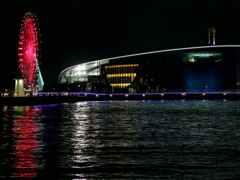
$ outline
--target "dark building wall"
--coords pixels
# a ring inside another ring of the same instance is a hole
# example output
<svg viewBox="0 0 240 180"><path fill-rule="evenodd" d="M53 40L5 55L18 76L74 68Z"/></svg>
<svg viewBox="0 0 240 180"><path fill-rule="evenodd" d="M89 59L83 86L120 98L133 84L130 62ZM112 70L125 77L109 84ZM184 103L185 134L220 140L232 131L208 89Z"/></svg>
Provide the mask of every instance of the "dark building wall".
<svg viewBox="0 0 240 180"><path fill-rule="evenodd" d="M237 70L236 65L239 61L239 52L237 49L229 48L206 48L206 49L186 51L170 52L166 53L166 83L169 90L178 91L214 91L227 90L227 89L231 90L235 89L236 80L239 75L236 74ZM211 62L204 60L200 62L183 62L182 57L184 52L221 52L222 56L222 61L218 62Z"/></svg>
<svg viewBox="0 0 240 180"><path fill-rule="evenodd" d="M236 58L237 54L239 53L236 49L232 49L228 48L229 49L222 49L222 57L223 61L222 62L219 66L220 74L219 72L219 77L218 81L221 82L221 86L220 89L235 89L236 75L236 67L235 63L237 59Z"/></svg>
<svg viewBox="0 0 240 180"><path fill-rule="evenodd" d="M166 88L169 90L174 89L178 91L178 90L182 90L184 88L183 85L183 69L182 56L182 52L180 51L175 51L173 52L167 52L166 55Z"/></svg>
<svg viewBox="0 0 240 180"><path fill-rule="evenodd" d="M148 81L148 85L150 89L150 91L152 91L156 92L161 91L166 88L166 54L164 53L159 53L157 54L152 54L142 66L144 68L145 66L146 70L146 77Z"/></svg>
<svg viewBox="0 0 240 180"><path fill-rule="evenodd" d="M206 62L202 63L187 63L184 65L183 78L183 88L188 90L191 91L197 91L212 90L210 91L218 90L224 88L224 85L222 81L224 76L222 72L222 66L223 62Z"/></svg>

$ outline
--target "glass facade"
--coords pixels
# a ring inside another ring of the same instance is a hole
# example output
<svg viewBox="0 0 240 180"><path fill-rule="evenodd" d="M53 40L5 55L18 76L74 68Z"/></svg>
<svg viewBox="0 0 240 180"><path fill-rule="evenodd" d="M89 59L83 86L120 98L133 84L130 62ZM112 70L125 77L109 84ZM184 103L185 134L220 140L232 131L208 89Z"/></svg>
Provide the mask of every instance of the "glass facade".
<svg viewBox="0 0 240 180"><path fill-rule="evenodd" d="M110 63L109 62L109 60L103 60L99 61L95 61L93 62L84 63L68 68L61 72L61 73L59 76L59 83L61 84L65 84L83 82L88 82L88 77L91 76L99 76L100 74L101 68L100 70L101 65Z"/></svg>

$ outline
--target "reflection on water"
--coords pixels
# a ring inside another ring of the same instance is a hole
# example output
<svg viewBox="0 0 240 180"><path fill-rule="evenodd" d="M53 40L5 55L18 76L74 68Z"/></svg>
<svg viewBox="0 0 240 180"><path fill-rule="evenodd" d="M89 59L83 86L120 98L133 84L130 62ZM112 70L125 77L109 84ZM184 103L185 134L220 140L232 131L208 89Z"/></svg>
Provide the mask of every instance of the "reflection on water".
<svg viewBox="0 0 240 180"><path fill-rule="evenodd" d="M237 179L240 175L240 146L239 142L240 132L240 101L144 101L114 101L110 102L83 102L67 104L27 107L11 107L3 106L0 113L1 121L1 171L0 178L5 178L52 179L111 179L115 178L124 179Z"/></svg>
<svg viewBox="0 0 240 180"><path fill-rule="evenodd" d="M37 137L41 127L38 126L38 119L35 119L38 117L39 113L38 114L39 109L31 107L13 107L15 108L4 107L4 115L2 121L1 142L3 142L1 149L6 151L1 155L6 155L5 153L9 154L3 158L3 165L5 162L8 168L12 167L12 172L6 176L14 178L16 177L21 178L32 178L36 177L37 167L37 162L36 157L40 158L39 146L41 142Z"/></svg>
<svg viewBox="0 0 240 180"><path fill-rule="evenodd" d="M18 106L15 110L23 113L23 116L19 119L13 120L13 129L12 127L13 135L13 139L16 143L13 147L13 151L12 155L14 156L15 161L14 165L13 165L16 171L16 172L13 173L13 177L18 176L16 177L34 178L36 175L37 162L36 161L37 151L39 151L39 143L37 140L37 134L39 131L39 127L37 127L37 124L38 120L33 118L37 115L34 111L34 108L24 108L20 107L19 109Z"/></svg>

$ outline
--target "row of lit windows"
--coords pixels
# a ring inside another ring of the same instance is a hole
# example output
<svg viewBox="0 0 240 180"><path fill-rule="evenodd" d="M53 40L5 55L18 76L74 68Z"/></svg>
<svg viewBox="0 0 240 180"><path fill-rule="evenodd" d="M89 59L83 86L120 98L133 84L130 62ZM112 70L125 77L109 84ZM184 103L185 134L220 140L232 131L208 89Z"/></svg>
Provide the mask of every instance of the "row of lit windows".
<svg viewBox="0 0 240 180"><path fill-rule="evenodd" d="M128 73L132 73L136 72L134 68L136 67L128 67L126 68L117 68L113 69L115 68L110 69L106 69L105 73L106 71L106 74L121 74Z"/></svg>
<svg viewBox="0 0 240 180"><path fill-rule="evenodd" d="M106 70L108 68L115 68L128 67L135 67L139 65L137 64L127 64L125 65L115 65L109 66L105 66Z"/></svg>
<svg viewBox="0 0 240 180"><path fill-rule="evenodd" d="M134 77L129 77L125 78L109 78L108 81L110 84L121 83L132 83L134 79Z"/></svg>
<svg viewBox="0 0 240 180"><path fill-rule="evenodd" d="M119 88L124 88L130 85L130 83L119 83L117 84L111 84L112 87Z"/></svg>
<svg viewBox="0 0 240 180"><path fill-rule="evenodd" d="M136 75L136 73L123 73L121 74L107 74L107 78L116 77L131 77L131 76L135 77Z"/></svg>

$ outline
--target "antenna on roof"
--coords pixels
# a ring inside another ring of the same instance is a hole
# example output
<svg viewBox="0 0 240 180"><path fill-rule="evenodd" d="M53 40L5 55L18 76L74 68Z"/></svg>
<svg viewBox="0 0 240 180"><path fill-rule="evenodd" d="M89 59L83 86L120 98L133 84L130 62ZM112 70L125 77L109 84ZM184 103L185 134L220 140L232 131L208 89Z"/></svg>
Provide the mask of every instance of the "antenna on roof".
<svg viewBox="0 0 240 180"><path fill-rule="evenodd" d="M208 43L210 46L211 42L211 36L212 38L212 45L215 45L215 36L216 30L212 25L208 30Z"/></svg>

